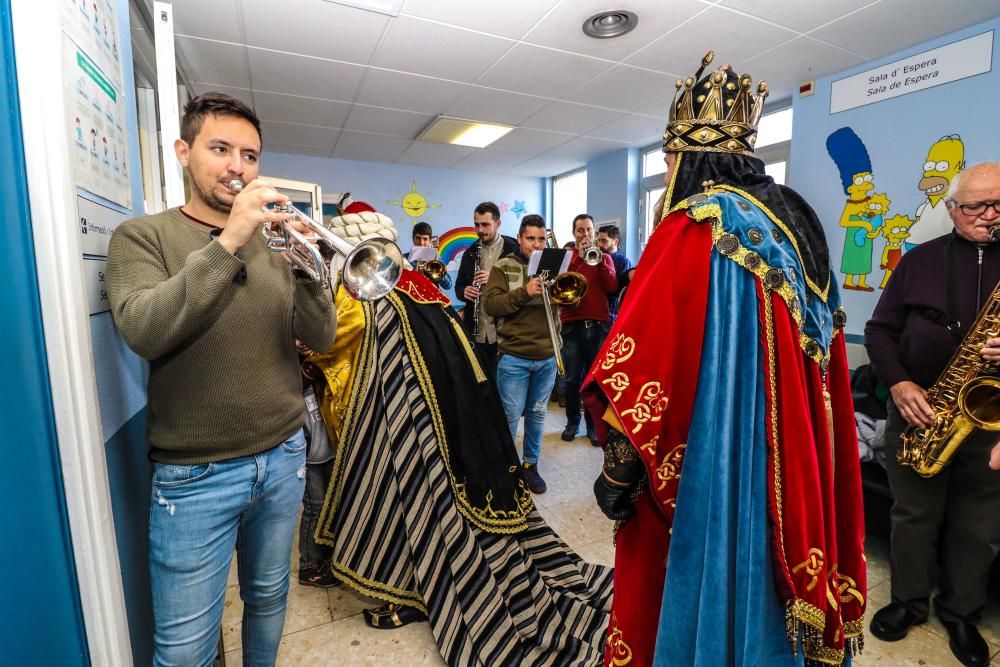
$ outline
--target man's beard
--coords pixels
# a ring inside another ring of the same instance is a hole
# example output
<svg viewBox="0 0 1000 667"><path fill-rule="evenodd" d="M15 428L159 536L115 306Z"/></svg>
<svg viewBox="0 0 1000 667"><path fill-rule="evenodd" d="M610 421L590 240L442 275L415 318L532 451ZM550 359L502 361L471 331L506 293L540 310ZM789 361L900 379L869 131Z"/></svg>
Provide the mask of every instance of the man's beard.
<svg viewBox="0 0 1000 667"><path fill-rule="evenodd" d="M214 188L207 191L201 188L196 179L192 177L190 180L191 186L197 193L197 196L210 208L221 213L229 214L232 209L232 204L222 200L214 191Z"/></svg>

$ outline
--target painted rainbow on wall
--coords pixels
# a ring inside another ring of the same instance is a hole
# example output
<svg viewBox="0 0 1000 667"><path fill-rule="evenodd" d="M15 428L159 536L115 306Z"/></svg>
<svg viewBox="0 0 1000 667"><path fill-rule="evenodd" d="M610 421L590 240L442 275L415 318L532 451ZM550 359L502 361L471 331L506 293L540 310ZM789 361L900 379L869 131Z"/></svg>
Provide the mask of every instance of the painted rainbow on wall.
<svg viewBox="0 0 1000 667"><path fill-rule="evenodd" d="M447 265L449 264L475 242L478 238L474 227L457 227L446 232L439 237L438 250L441 260Z"/></svg>

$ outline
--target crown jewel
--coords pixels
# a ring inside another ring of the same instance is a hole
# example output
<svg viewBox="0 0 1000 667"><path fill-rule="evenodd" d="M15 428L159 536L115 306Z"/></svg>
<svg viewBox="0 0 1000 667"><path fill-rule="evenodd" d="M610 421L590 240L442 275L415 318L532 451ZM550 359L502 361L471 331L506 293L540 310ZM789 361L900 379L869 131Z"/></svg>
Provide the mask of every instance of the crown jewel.
<svg viewBox="0 0 1000 667"><path fill-rule="evenodd" d="M727 66L720 67L703 78L702 73L714 58L714 52L709 51L702 60L701 67L691 76L676 82L676 88L663 141L663 150L667 152L680 151L720 152L738 154L752 154L765 99L770 91L764 81L759 82L756 93L751 92L752 80L749 74L738 76Z"/></svg>

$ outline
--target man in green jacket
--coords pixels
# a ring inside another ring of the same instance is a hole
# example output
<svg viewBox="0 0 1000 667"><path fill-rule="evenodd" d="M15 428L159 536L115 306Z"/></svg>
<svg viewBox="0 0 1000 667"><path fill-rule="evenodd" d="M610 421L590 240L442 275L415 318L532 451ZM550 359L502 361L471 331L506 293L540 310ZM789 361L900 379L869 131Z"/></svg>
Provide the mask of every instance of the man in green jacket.
<svg viewBox="0 0 1000 667"><path fill-rule="evenodd" d="M497 384L512 437L516 439L519 419L524 415L523 464L525 480L533 493L544 493L547 487L537 469L548 399L556 374L554 351L541 295L544 288L538 276L528 277L528 262L533 251L544 249L546 240L544 219L532 213L522 219L517 239L519 247L517 252L499 259L492 269L485 290L485 312L496 320L499 357L497 372ZM552 306L554 323L559 321L557 306Z"/></svg>
<svg viewBox="0 0 1000 667"><path fill-rule="evenodd" d="M238 553L241 596L244 602L243 647L245 664L274 665L286 610L291 545L305 482L304 410L295 338L315 349L328 349L334 340L337 323L329 286L300 277L282 257L267 248L259 228L287 216L265 211L266 204L288 200L269 185L257 180L261 147L260 123L252 110L239 100L210 92L187 103L175 152L188 177L191 198L181 207L123 222L111 238L107 267L108 296L115 325L130 348L149 361L147 435L154 467L149 516L149 552L155 632L154 665L208 665L215 657L228 573L234 547ZM239 193L230 186L235 179L246 185Z"/></svg>

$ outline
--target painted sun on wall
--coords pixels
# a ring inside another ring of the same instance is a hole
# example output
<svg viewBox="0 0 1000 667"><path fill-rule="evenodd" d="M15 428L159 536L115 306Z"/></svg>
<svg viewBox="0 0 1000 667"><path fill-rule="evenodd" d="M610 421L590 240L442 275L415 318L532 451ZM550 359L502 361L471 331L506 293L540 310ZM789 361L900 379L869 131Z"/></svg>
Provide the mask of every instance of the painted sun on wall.
<svg viewBox="0 0 1000 667"><path fill-rule="evenodd" d="M838 224L844 231L840 270L844 276L843 289L870 292L875 289L868 281L876 266L883 273L878 288L884 288L903 254L915 245L948 233L952 228L945 201L952 179L964 166L964 144L957 134L944 136L930 146L920 177L915 184L925 197L912 216L892 210L892 198L885 192L879 192L869 153L860 137L849 127L843 127L830 134L826 141L827 151L837 167L846 199Z"/></svg>
<svg viewBox="0 0 1000 667"><path fill-rule="evenodd" d="M436 204L428 203L427 198L431 193L427 191L426 196L417 191L416 181L412 181L410 190L397 201L387 201L387 204L400 206L405 214L415 223L423 216L429 208L439 208L441 204ZM397 190L397 193L402 193L402 191Z"/></svg>

